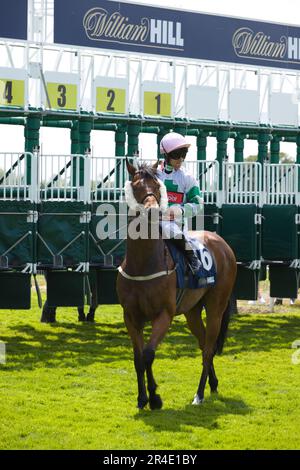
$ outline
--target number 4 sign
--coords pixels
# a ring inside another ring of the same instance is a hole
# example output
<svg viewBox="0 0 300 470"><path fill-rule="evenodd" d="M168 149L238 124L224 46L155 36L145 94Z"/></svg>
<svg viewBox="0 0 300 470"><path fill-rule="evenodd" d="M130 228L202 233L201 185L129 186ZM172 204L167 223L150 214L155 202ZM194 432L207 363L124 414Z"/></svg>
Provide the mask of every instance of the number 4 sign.
<svg viewBox="0 0 300 470"><path fill-rule="evenodd" d="M11 107L25 107L26 102L27 88L27 76L25 71L21 69L16 69L0 68L0 106Z"/></svg>

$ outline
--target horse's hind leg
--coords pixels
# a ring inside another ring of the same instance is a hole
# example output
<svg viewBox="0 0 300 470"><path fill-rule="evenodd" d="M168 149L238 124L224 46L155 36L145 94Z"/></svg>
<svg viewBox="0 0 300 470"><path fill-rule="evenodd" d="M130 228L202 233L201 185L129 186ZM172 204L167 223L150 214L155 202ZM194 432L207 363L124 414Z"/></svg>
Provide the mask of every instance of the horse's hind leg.
<svg viewBox="0 0 300 470"><path fill-rule="evenodd" d="M137 376L138 388L138 395L137 399L138 403L137 405L139 409L143 409L147 405L148 401L148 397L146 392L145 379L145 365L143 355L143 348L144 344L143 335L143 331L142 327L136 327L131 320L130 316L124 313L124 320L130 337L132 342L134 355L134 363Z"/></svg>
<svg viewBox="0 0 300 470"><path fill-rule="evenodd" d="M192 310L185 314L187 321L189 327L193 335L197 338L200 350L203 351L205 346L205 338L206 332L201 316L202 305L198 303ZM211 392L217 392L218 382L214 369L213 360L212 360L210 369L209 370L208 375Z"/></svg>
<svg viewBox="0 0 300 470"><path fill-rule="evenodd" d="M214 380L213 358L217 350L218 338L222 328L222 336L224 336L223 341L225 337L225 333L229 322L222 321L223 316L225 321L230 313L230 305L226 306L228 299L218 300L216 295L211 292L206 298L205 306L207 315L206 316L206 327L205 344L203 350L203 367L197 392L193 404L200 404L204 399L204 392L207 379L210 374L210 384L212 387L217 386L217 380Z"/></svg>
<svg viewBox="0 0 300 470"><path fill-rule="evenodd" d="M197 338L200 350L203 351L205 346L205 337L206 331L201 316L201 312L203 307L201 303L198 304L192 309L187 313L185 315L189 327L193 335ZM213 359L208 374L209 382L212 393L217 393L218 382L213 363Z"/></svg>

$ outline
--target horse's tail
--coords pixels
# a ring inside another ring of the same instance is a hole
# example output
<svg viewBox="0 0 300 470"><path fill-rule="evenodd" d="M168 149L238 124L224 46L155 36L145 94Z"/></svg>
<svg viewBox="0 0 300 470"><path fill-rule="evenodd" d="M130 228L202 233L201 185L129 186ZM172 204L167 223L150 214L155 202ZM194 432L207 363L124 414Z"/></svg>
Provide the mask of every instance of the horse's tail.
<svg viewBox="0 0 300 470"><path fill-rule="evenodd" d="M231 315L235 310L235 300L232 294L231 295L228 304L223 314L220 331L216 342L216 353L220 355L222 353L223 349L223 348L227 334L228 327Z"/></svg>

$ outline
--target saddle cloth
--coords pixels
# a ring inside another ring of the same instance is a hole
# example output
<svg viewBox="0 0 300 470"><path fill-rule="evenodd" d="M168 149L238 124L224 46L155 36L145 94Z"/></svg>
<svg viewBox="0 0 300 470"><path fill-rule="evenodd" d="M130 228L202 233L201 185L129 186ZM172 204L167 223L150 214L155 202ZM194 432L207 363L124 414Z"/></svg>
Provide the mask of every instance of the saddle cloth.
<svg viewBox="0 0 300 470"><path fill-rule="evenodd" d="M188 267L186 259L182 252L181 252L176 248L171 239L165 241L169 249L171 255L176 266L177 280L177 288L182 289L187 288L194 289L206 287L215 285L216 279L216 268L214 259L208 249L196 239L189 238L189 241L197 255L201 263L201 267L198 272L194 275Z"/></svg>

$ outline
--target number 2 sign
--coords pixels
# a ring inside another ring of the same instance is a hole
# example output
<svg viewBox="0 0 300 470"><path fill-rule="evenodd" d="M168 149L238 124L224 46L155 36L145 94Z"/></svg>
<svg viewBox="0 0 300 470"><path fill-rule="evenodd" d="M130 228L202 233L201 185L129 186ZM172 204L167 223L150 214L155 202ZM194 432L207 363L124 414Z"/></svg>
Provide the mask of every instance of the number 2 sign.
<svg viewBox="0 0 300 470"><path fill-rule="evenodd" d="M121 88L97 87L96 90L96 112L102 112L115 113L126 114L126 90Z"/></svg>
<svg viewBox="0 0 300 470"><path fill-rule="evenodd" d="M99 76L94 79L92 95L93 93L93 107L94 111L100 113L128 114L128 80L123 78L115 77L105 77Z"/></svg>

